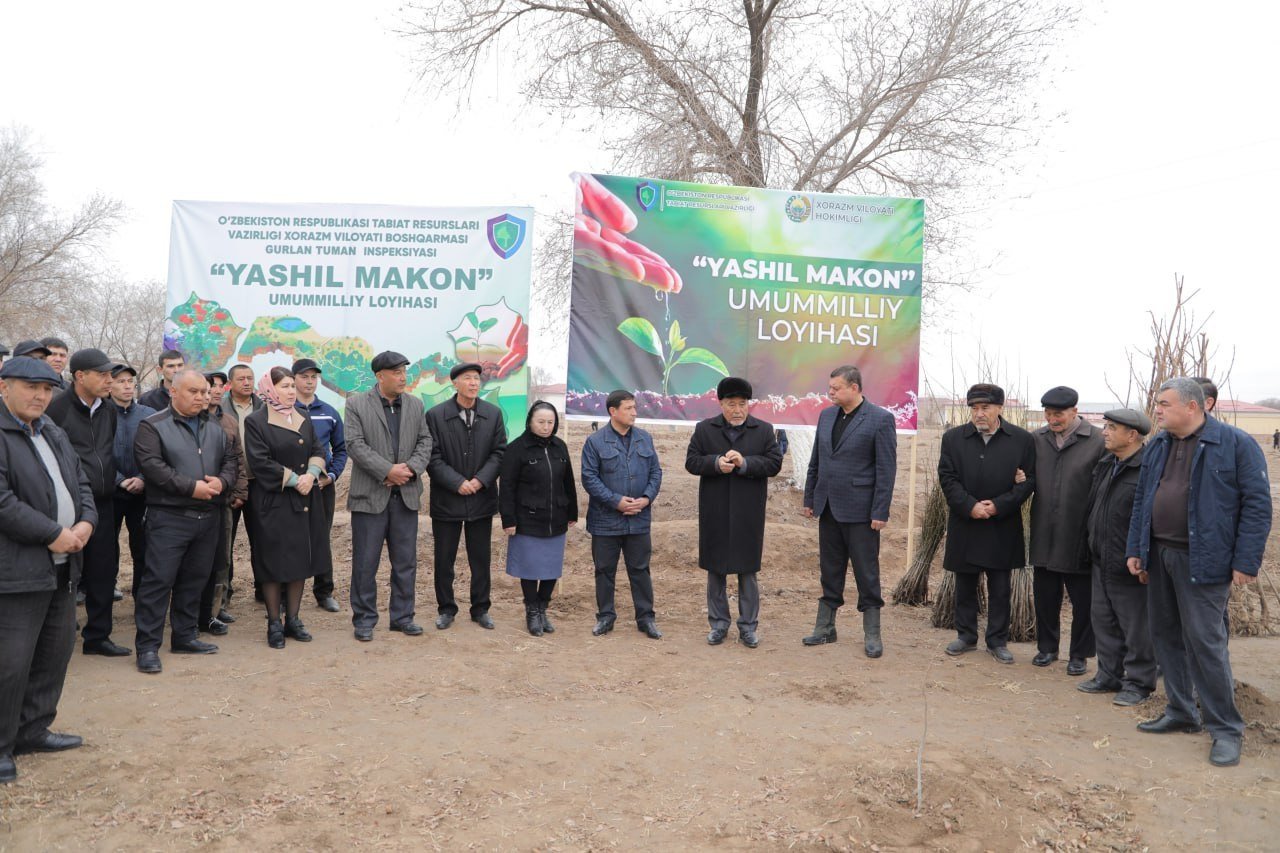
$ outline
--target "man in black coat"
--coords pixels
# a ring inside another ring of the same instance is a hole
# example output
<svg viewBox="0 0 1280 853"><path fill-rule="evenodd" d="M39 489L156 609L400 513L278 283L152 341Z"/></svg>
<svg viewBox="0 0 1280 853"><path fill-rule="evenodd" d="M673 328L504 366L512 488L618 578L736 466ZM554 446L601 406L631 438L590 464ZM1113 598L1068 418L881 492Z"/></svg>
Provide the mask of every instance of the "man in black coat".
<svg viewBox="0 0 1280 853"><path fill-rule="evenodd" d="M427 411L426 420L432 436L431 456L428 471L431 483L430 506L434 544L434 581L438 607L437 629L448 629L458 611L453 589L455 563L458 547L465 530L467 556L471 574L470 595L470 619L489 630L495 626L489 614L491 581L490 573L492 518L498 511L498 482L507 441L505 424L500 408L478 399L483 368L478 363L458 364L449 372L457 394Z"/></svg>
<svg viewBox="0 0 1280 853"><path fill-rule="evenodd" d="M1030 531L1030 561L1034 568L1034 597L1038 653L1031 663L1044 668L1059 659L1060 625L1064 586L1073 607L1067 674L1076 677L1086 672L1086 659L1095 655L1095 642L1090 619L1091 577L1085 546L1085 521L1094 468L1104 452L1102 433L1077 414L1078 393L1073 389L1063 386L1050 389L1041 398L1047 424L1033 433L1036 452L1035 492L1031 508Z"/></svg>
<svg viewBox="0 0 1280 853"><path fill-rule="evenodd" d="M83 741L77 736L50 732L74 645L75 591L80 569L80 554L97 523L96 506L90 486L66 433L43 414L62 379L46 364L30 357L17 357L0 367L0 522L0 784L17 779L14 755L78 748Z"/></svg>
<svg viewBox="0 0 1280 853"><path fill-rule="evenodd" d="M982 573L987 577L988 602L987 649L998 662L1012 664L1013 658L1007 647L1010 616L1011 570L1027 565L1021 508L1035 489L1035 445L1030 433L1003 420L1004 391L994 384L982 383L970 387L966 399L971 415L971 423L948 430L942 438L938 466L939 479L949 510L943 569L955 574L955 622L958 638L947 646L946 653L955 656L977 649L978 584ZM1026 474L1024 482L1015 482L1019 469Z"/></svg>
<svg viewBox="0 0 1280 853"><path fill-rule="evenodd" d="M114 596L118 571L118 541L114 522L116 485L115 436L118 415L116 407L109 398L115 364L99 349L82 349L71 356L72 385L49 404L47 415L66 432L88 478L96 504L98 520L93 535L84 550L83 563L86 622L82 632L84 653L113 657L130 655L130 650L110 640Z"/></svg>
<svg viewBox="0 0 1280 853"><path fill-rule="evenodd" d="M1128 707L1144 702L1155 689L1157 670L1148 617L1145 571L1134 577L1126 566L1126 547L1135 493L1145 452L1144 441L1152 426L1145 414L1129 409L1117 409L1106 412L1103 434L1107 454L1096 464L1088 507L1088 558L1092 566L1092 600L1091 615L1097 650L1097 674L1076 688L1085 693L1116 693L1112 704Z"/></svg>
<svg viewBox="0 0 1280 853"><path fill-rule="evenodd" d="M759 595L757 577L761 567L769 479L779 474L783 460L772 425L749 415L752 386L744 379L729 376L718 383L717 394L723 414L697 423L686 453L686 470L699 478L699 566L707 572L708 617L711 629L706 642L717 646L725 640L731 620L727 597L727 574L738 574L739 640L750 649L758 646Z"/></svg>
<svg viewBox="0 0 1280 853"><path fill-rule="evenodd" d="M841 366L830 373L828 395L835 405L820 413L806 479L804 503L804 515L819 518L820 573L822 590L814 633L802 640L806 646L836 642L835 615L842 603L848 565L852 563L858 594L857 610L863 615L864 651L871 658L879 658L883 651L879 613L883 606L879 570L880 532L887 526L896 476L896 423L892 414L864 399L861 373L855 366Z"/></svg>

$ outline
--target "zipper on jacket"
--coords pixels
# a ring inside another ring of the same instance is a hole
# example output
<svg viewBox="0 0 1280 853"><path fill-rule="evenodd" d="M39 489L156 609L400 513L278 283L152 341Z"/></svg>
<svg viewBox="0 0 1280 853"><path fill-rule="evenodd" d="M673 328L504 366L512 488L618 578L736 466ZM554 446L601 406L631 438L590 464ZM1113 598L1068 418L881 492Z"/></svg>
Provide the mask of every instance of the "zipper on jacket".
<svg viewBox="0 0 1280 853"><path fill-rule="evenodd" d="M553 535L554 506L555 504L554 483L554 479L551 468L551 463L548 447L544 447L544 454L547 464L549 487L548 493L549 497L548 536Z"/></svg>

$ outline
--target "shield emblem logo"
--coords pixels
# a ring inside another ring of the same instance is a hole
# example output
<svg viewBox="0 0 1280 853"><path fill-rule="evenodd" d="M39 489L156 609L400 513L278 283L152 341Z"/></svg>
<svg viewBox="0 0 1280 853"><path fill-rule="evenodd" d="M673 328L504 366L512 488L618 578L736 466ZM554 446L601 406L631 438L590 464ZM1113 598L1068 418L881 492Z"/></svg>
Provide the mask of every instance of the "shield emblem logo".
<svg viewBox="0 0 1280 853"><path fill-rule="evenodd" d="M499 257L505 260L513 256L522 246L526 232L526 222L521 219L510 214L504 214L487 221L487 237L490 246Z"/></svg>
<svg viewBox="0 0 1280 853"><path fill-rule="evenodd" d="M658 197L658 192L656 186L646 181L637 185L636 190L636 195L637 201L643 211L647 211L651 209L655 203Z"/></svg>

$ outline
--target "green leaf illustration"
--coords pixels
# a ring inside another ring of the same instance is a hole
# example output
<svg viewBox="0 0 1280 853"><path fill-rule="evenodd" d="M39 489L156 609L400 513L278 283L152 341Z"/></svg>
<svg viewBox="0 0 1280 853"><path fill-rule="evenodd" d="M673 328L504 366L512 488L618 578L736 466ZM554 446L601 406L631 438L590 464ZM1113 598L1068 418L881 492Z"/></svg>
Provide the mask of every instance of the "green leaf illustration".
<svg viewBox="0 0 1280 853"><path fill-rule="evenodd" d="M464 343L464 342L472 340L472 337L469 336L465 337L456 338L455 341L458 344Z"/></svg>
<svg viewBox="0 0 1280 853"><path fill-rule="evenodd" d="M646 318L632 317L622 322L618 327L618 331L643 350L664 360L663 344L655 328Z"/></svg>
<svg viewBox="0 0 1280 853"><path fill-rule="evenodd" d="M475 312L469 312L464 317L470 325L474 328L478 328L480 322Z"/></svg>
<svg viewBox="0 0 1280 853"><path fill-rule="evenodd" d="M685 349L687 342L681 335L680 325L678 320L674 320L670 328L668 337L670 346L673 352L679 352Z"/></svg>
<svg viewBox="0 0 1280 853"><path fill-rule="evenodd" d="M491 318L481 322L479 325L479 332L482 333L488 330L496 325L498 321L497 318Z"/></svg>
<svg viewBox="0 0 1280 853"><path fill-rule="evenodd" d="M693 347L682 351L674 364L699 364L714 370L724 376L728 376L729 372L726 366L720 358L710 351L701 347Z"/></svg>

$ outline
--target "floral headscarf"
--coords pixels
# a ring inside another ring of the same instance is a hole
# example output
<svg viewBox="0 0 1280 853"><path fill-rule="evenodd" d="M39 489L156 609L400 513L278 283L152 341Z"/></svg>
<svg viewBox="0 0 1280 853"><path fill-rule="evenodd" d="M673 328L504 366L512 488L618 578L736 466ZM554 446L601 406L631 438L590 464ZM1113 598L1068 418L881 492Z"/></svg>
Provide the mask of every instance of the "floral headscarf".
<svg viewBox="0 0 1280 853"><path fill-rule="evenodd" d="M284 416L286 422L292 425L294 416L298 414L295 408L282 403L277 393L275 385L271 380L271 373L268 369L261 377L258 384L258 390L264 401L275 411Z"/></svg>

